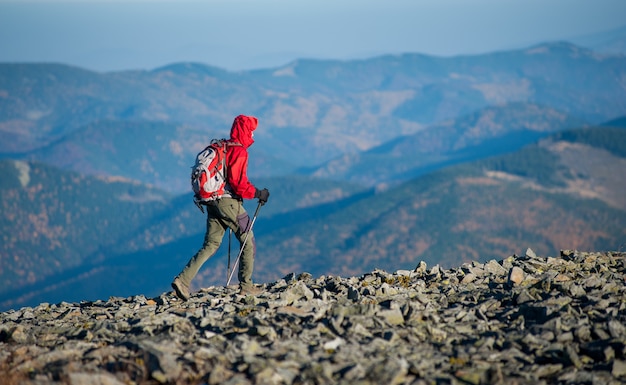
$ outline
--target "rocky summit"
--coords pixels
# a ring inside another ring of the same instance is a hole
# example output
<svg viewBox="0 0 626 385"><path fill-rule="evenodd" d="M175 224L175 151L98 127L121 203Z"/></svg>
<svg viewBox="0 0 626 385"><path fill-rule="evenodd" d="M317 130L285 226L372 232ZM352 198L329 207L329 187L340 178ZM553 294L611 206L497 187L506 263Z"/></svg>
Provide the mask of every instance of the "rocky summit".
<svg viewBox="0 0 626 385"><path fill-rule="evenodd" d="M559 257L539 257L530 249L523 255L484 263L472 262L450 270L421 263L413 270L401 270L393 273L377 270L359 277L323 276L316 278L307 273L291 274L278 281L263 285L263 294L243 297L232 287L209 287L193 294L188 302L181 302L170 292L151 299L142 295L91 302L47 304L0 313L0 383L5 384L107 384L529 384L622 384L626 382L626 253L562 251Z"/></svg>

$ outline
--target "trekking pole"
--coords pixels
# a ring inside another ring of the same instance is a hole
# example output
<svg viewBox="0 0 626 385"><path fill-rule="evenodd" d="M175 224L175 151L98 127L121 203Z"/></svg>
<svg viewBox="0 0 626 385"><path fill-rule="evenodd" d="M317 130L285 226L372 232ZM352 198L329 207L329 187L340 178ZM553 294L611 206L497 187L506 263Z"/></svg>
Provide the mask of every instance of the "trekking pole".
<svg viewBox="0 0 626 385"><path fill-rule="evenodd" d="M241 245L239 253L233 265L233 267L228 278L226 286L229 286L230 283L236 267L242 254L244 248L248 238L249 233L251 232L258 214L259 210L261 206L262 205L260 201L259 201L253 218L249 228L246 233L244 240Z"/></svg>
<svg viewBox="0 0 626 385"><path fill-rule="evenodd" d="M231 247L232 233L232 229L229 228L228 250L228 254L227 273L227 280L230 275L230 271L231 255Z"/></svg>

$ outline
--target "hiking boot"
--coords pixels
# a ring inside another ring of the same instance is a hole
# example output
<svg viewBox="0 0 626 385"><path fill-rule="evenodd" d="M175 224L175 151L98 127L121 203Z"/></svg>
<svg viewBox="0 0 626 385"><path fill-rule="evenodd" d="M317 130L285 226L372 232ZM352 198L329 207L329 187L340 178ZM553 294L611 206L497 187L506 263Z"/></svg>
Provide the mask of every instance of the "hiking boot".
<svg viewBox="0 0 626 385"><path fill-rule="evenodd" d="M184 301L186 301L189 299L190 295L189 291L189 287L182 282L177 276L172 283L171 285L175 292L176 296Z"/></svg>
<svg viewBox="0 0 626 385"><path fill-rule="evenodd" d="M256 287L253 285L249 285L244 286L240 286L240 289L239 294L242 295L250 295L255 296L262 293L264 291L260 288Z"/></svg>

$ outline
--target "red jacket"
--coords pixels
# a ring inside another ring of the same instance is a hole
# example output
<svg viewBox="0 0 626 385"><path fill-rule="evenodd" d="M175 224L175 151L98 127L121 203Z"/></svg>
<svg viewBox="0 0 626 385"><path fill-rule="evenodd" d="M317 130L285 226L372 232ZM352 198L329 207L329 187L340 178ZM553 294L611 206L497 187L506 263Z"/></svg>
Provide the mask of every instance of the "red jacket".
<svg viewBox="0 0 626 385"><path fill-rule="evenodd" d="M257 128L258 122L257 118L250 116L240 115L235 118L231 129L229 141L241 144L241 146L229 146L226 155L226 163L228 175L227 184L227 189L236 197L240 197L246 199L253 199L255 196L256 187L249 181L247 175L248 157L248 153L247 149L254 143L253 136L253 131Z"/></svg>

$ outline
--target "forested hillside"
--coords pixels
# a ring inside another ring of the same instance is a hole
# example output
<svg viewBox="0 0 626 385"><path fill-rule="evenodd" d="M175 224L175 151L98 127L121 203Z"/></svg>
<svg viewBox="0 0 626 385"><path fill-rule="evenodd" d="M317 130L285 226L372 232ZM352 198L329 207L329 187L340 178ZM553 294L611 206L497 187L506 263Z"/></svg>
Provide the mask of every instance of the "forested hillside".
<svg viewBox="0 0 626 385"><path fill-rule="evenodd" d="M449 266L473 260L485 260L495 255L520 253L532 244L533 250L547 254L563 248L577 248L582 250L623 249L626 236L626 199L623 192L626 187L626 159L623 152L626 139L626 129L594 127L560 133L513 153L448 168L429 174L387 191L328 212L324 216L293 226L285 226L276 231L274 227L260 238L259 247L264 256L258 263L276 267L279 272L310 270L315 273L354 274L374 268L389 269L414 267L419 260ZM267 277L275 278L279 273Z"/></svg>
<svg viewBox="0 0 626 385"><path fill-rule="evenodd" d="M61 170L41 164L6 160L0 162L0 173L4 176L0 180L0 229L2 236L0 247L0 282L0 308L39 301L56 301L117 295L130 295L134 292L160 290L169 285L169 280L186 261L181 261L194 252L202 238L196 235L204 231L205 217L193 204L191 194L175 196L145 185L117 178L95 178ZM354 196L361 187L304 177L259 179L259 185L277 186L271 190L273 203L263 208L262 216L271 216Z"/></svg>
<svg viewBox="0 0 626 385"><path fill-rule="evenodd" d="M583 126L585 122L555 109L534 104L517 102L488 107L454 119L436 124L414 134L395 138L369 150L354 154L348 154L333 160L312 171L312 175L326 178L351 180L367 185L372 185L402 182L442 167L515 151L522 147L554 132L570 128Z"/></svg>
<svg viewBox="0 0 626 385"><path fill-rule="evenodd" d="M83 265L88 261L100 261L106 258L101 251L124 240L143 226L155 213L164 208L172 197L168 194L144 185L111 178L107 180L87 177L74 173L62 172L47 165L4 160L0 162L0 172L3 176L0 185L0 200L2 207L0 221L2 240L0 245L2 293L18 288Z"/></svg>

